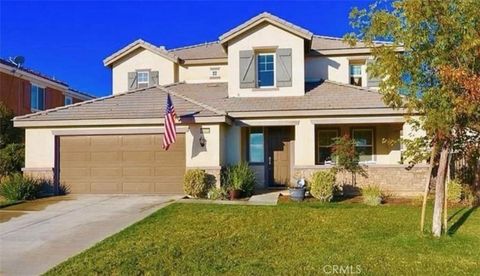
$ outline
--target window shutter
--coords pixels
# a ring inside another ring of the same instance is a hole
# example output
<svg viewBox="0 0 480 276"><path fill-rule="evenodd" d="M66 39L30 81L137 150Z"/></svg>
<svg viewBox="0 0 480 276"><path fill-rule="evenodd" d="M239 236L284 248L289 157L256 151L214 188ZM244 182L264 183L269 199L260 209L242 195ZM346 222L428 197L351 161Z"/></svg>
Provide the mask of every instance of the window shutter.
<svg viewBox="0 0 480 276"><path fill-rule="evenodd" d="M256 76L255 67L255 58L254 51L252 50L247 50L245 51L240 51L240 61L239 66L240 66L239 70L240 74L240 88L254 88L256 84L255 83L255 74Z"/></svg>
<svg viewBox="0 0 480 276"><path fill-rule="evenodd" d="M277 49L276 54L276 87L292 87L292 51L289 47L288 49Z"/></svg>
<svg viewBox="0 0 480 276"><path fill-rule="evenodd" d="M128 75L128 91L133 90L137 88L137 76L136 72L129 72Z"/></svg>
<svg viewBox="0 0 480 276"><path fill-rule="evenodd" d="M371 77L369 73L368 74L369 69L368 69L370 65L371 64L375 62L373 59L367 59L366 63L367 65L367 87L378 87L380 83L380 78L376 77Z"/></svg>
<svg viewBox="0 0 480 276"><path fill-rule="evenodd" d="M155 86L159 84L159 71L150 71L149 76L150 76L149 83L150 88L151 86Z"/></svg>

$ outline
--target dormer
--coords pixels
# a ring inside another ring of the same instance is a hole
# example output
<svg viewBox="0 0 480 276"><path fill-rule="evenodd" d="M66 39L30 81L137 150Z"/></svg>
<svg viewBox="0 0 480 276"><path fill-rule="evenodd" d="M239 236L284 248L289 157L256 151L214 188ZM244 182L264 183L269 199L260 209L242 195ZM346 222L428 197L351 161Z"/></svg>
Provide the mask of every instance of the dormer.
<svg viewBox="0 0 480 276"><path fill-rule="evenodd" d="M228 92L228 97L264 97L287 96L303 96L305 92L305 53L310 49L313 33L268 13L263 13L220 36L220 42L228 56L228 67L229 71Z"/></svg>

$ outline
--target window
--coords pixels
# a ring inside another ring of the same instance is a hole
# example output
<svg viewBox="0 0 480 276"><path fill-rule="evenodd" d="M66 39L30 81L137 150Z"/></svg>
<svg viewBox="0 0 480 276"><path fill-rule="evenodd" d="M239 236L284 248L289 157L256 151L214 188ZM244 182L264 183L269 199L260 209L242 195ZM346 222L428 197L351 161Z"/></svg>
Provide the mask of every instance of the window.
<svg viewBox="0 0 480 276"><path fill-rule="evenodd" d="M332 151L333 147L334 139L338 137L338 129L318 129L316 133L317 135L317 164L322 165L331 164L335 162L332 159Z"/></svg>
<svg viewBox="0 0 480 276"><path fill-rule="evenodd" d="M249 134L249 162L252 163L263 163L264 161L264 136L263 129L261 128L251 128Z"/></svg>
<svg viewBox="0 0 480 276"><path fill-rule="evenodd" d="M374 135L373 129L353 129L352 134L353 138L356 142L356 151L359 153L360 157L360 162L370 162L374 161L373 156L373 149L374 139L373 135Z"/></svg>
<svg viewBox="0 0 480 276"><path fill-rule="evenodd" d="M210 79L216 79L220 78L219 73L220 68L216 67L211 67L210 70Z"/></svg>
<svg viewBox="0 0 480 276"><path fill-rule="evenodd" d="M137 74L137 81L138 87L148 87L149 85L149 72L147 71L138 71Z"/></svg>
<svg viewBox="0 0 480 276"><path fill-rule="evenodd" d="M44 110L45 108L45 88L32 84L31 87L31 95L30 93L31 99L30 97L31 110L34 111Z"/></svg>
<svg viewBox="0 0 480 276"><path fill-rule="evenodd" d="M70 96L65 96L64 105L69 105L73 104L73 98Z"/></svg>
<svg viewBox="0 0 480 276"><path fill-rule="evenodd" d="M350 83L351 85L362 86L362 64L350 64Z"/></svg>
<svg viewBox="0 0 480 276"><path fill-rule="evenodd" d="M274 67L275 61L275 55L271 53L262 53L257 55L257 86L260 87L274 87L275 79L275 65Z"/></svg>

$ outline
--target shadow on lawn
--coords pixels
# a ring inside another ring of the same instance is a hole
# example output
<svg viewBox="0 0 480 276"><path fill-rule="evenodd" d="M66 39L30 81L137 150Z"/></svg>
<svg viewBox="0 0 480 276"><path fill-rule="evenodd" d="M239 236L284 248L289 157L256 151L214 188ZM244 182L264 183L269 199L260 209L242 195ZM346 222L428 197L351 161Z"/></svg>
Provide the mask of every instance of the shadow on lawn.
<svg viewBox="0 0 480 276"><path fill-rule="evenodd" d="M473 207L472 207L463 213L454 224L450 227L448 231L448 235L454 235L458 230L465 222L470 216L478 207L479 206L475 206ZM461 209L451 216L449 220L456 216L457 214L463 210L465 209L463 208Z"/></svg>

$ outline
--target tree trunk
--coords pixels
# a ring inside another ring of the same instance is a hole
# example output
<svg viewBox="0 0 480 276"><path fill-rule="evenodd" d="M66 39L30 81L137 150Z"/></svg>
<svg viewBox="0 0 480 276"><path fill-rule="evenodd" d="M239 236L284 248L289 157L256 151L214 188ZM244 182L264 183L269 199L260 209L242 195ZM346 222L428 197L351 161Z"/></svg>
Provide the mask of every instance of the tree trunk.
<svg viewBox="0 0 480 276"><path fill-rule="evenodd" d="M434 144L431 150L431 155L429 165L429 169L427 175L427 180L426 180L424 192L422 205L421 218L420 227L422 234L424 230L425 218L426 208L429 190L430 190L430 184L432 172L435 164L436 154L436 148L437 150L436 144Z"/></svg>
<svg viewBox="0 0 480 276"><path fill-rule="evenodd" d="M442 232L442 218L444 201L445 193L445 178L447 169L448 161L448 156L450 149L449 145L446 141L442 147L441 151L435 189L435 198L433 218L432 225L432 232L435 237L440 237Z"/></svg>
<svg viewBox="0 0 480 276"><path fill-rule="evenodd" d="M450 174L451 176L451 161L452 157L451 154L448 154L447 163L447 168L445 184L445 189L444 204L443 221L443 225L444 233L447 233L448 229L448 181L449 183L451 179Z"/></svg>

